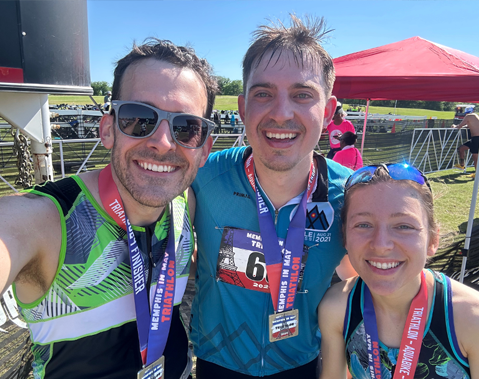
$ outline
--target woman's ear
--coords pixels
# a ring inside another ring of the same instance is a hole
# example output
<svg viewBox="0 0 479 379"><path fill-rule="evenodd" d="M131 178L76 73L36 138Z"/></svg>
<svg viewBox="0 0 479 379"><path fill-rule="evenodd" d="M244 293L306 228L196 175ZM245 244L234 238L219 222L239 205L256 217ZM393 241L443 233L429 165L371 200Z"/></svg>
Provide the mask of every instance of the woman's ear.
<svg viewBox="0 0 479 379"><path fill-rule="evenodd" d="M439 233L440 232L439 227L438 227L435 233L431 233L430 238L429 245L427 251L427 256L431 257L434 256L437 251L439 246L439 242L440 238Z"/></svg>

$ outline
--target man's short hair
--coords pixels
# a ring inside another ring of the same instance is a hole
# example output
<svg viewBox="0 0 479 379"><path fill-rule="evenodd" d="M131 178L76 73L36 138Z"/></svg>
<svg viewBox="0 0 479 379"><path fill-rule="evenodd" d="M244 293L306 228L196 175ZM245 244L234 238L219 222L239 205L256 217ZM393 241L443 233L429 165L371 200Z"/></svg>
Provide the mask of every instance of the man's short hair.
<svg viewBox="0 0 479 379"><path fill-rule="evenodd" d="M340 139L346 146L353 145L355 144L357 139L357 135L354 133L350 131L348 131L343 134L342 135Z"/></svg>
<svg viewBox="0 0 479 379"><path fill-rule="evenodd" d="M323 77L325 84L325 93L328 98L331 94L335 78L334 67L332 59L320 44L324 38L326 34L332 31L327 29L324 18L313 18L306 16L304 24L295 14L290 14L291 20L291 25L288 29L284 24L279 21L270 25L261 25L253 34L254 41L247 50L243 60L243 87L245 92L247 88L247 82L252 70L258 67L262 60L265 59L274 65L278 60L282 50L290 51L293 55L297 65L302 68L309 63L317 63L322 70ZM276 59L272 59L276 55Z"/></svg>
<svg viewBox="0 0 479 379"><path fill-rule="evenodd" d="M168 40L162 40L155 38L147 38L140 47L134 43L132 49L128 55L118 61L114 73L114 79L112 89L112 99L116 100L120 100L122 79L125 71L130 65L137 63L145 59L153 58L159 61L165 61L181 68L188 68L194 71L201 78L205 85L207 93L207 107L203 116L209 119L213 108L216 94L218 91L218 85L215 77L212 72L212 68L205 59L200 59L196 54L193 48L177 46Z"/></svg>

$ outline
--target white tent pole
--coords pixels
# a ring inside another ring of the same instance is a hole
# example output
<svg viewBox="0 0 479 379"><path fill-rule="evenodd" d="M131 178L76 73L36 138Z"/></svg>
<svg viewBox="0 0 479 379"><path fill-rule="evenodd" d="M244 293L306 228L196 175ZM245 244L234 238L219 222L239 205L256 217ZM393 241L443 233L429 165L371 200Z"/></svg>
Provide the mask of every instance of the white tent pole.
<svg viewBox="0 0 479 379"><path fill-rule="evenodd" d="M370 99L367 99L366 113L365 116L363 130L361 146L361 155L363 155L364 145L366 130L367 121L369 105Z"/></svg>
<svg viewBox="0 0 479 379"><path fill-rule="evenodd" d="M463 251L462 250L463 257L460 276L460 282L463 283L467 259L468 259L469 253L470 242L472 233L473 223L478 191L479 185L479 175L476 175L474 182L470 209L466 232L465 243Z"/></svg>

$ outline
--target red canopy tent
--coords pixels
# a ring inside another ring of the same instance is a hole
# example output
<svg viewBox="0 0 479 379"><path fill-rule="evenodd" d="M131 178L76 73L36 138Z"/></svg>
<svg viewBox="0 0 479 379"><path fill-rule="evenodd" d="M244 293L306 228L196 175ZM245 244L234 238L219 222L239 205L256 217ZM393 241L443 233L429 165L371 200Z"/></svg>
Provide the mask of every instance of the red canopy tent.
<svg viewBox="0 0 479 379"><path fill-rule="evenodd" d="M418 37L413 37L402 41L358 52L334 59L336 74L336 79L332 93L339 98L368 99L366 114L367 115L370 100L413 100L467 102L479 103L479 57L474 56ZM479 174L475 179L464 248L468 255L477 196L479 188ZM460 281L463 282L467 256L463 256ZM361 151L363 152L365 131L363 132ZM363 130L366 131L366 118Z"/></svg>
<svg viewBox="0 0 479 379"><path fill-rule="evenodd" d="M341 98L383 100L417 100L467 102L479 102L479 58L469 54L417 37L413 37L405 40L374 48L350 54L334 59L336 78L333 93L336 97Z"/></svg>

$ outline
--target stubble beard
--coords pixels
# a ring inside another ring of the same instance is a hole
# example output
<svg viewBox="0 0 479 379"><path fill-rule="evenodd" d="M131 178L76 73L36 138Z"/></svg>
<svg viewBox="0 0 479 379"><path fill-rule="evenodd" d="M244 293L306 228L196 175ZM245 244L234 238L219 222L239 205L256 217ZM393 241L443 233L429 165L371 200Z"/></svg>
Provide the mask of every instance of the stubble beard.
<svg viewBox="0 0 479 379"><path fill-rule="evenodd" d="M171 179L156 179L144 177L140 185L133 176L128 174L129 172L128 165L134 165L133 161L128 156L127 152L124 157L113 145L111 163L114 171L121 185L131 198L141 205L146 207L157 208L165 207L175 198L186 190L192 183L197 173L199 164L199 157L193 168L192 168L188 161L180 158L173 154L168 157L168 164L178 164L185 174L179 182L174 186ZM151 154L143 154L144 158L152 158ZM158 157L153 158L160 164ZM166 161L165 157L161 157Z"/></svg>
<svg viewBox="0 0 479 379"><path fill-rule="evenodd" d="M277 150L272 150L273 155L279 159L262 159L261 156L258 157L263 165L268 169L272 171L279 172L286 172L294 169L299 162L285 158L285 161L280 159L287 153L283 150L279 149ZM279 125L273 121L268 122L259 124L258 127L258 133L262 134L261 127L268 128L275 127L279 127L283 128L288 131L298 131L304 134L305 132L305 128L304 126L293 121L288 121L283 125Z"/></svg>

